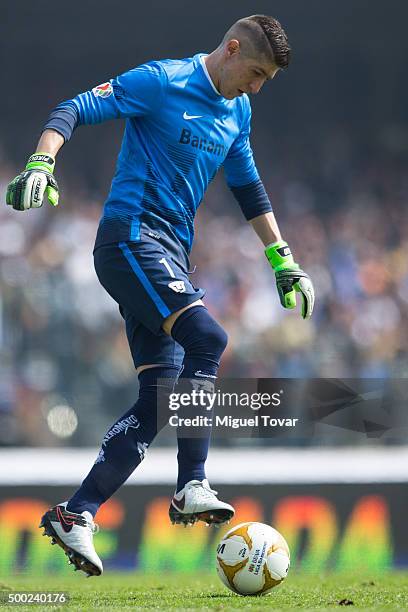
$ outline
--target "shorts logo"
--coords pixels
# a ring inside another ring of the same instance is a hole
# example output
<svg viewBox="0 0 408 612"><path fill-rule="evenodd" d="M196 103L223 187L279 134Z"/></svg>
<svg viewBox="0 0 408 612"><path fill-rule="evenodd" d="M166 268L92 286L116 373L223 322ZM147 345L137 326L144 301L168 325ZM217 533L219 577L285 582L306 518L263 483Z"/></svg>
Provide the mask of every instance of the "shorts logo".
<svg viewBox="0 0 408 612"><path fill-rule="evenodd" d="M168 287L172 289L174 291L178 293L182 293L186 291L186 289L184 281L183 281L177 280L179 281L175 281L168 283Z"/></svg>
<svg viewBox="0 0 408 612"><path fill-rule="evenodd" d="M93 88L92 93L97 97L107 98L108 97L113 94L113 88L110 82L106 82Z"/></svg>

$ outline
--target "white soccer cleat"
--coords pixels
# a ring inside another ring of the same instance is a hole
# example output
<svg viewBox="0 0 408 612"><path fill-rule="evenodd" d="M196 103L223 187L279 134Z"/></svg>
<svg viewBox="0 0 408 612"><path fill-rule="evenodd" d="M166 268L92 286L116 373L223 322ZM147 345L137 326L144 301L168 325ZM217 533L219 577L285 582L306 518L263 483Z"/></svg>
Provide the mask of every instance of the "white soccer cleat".
<svg viewBox="0 0 408 612"><path fill-rule="evenodd" d="M209 525L220 525L224 523L229 522L234 515L235 511L231 505L221 501L216 496L218 492L211 489L207 479L202 481L196 480L189 481L182 490L174 495L169 508L169 516L172 523L177 524L191 525L200 520L205 522Z"/></svg>
<svg viewBox="0 0 408 612"><path fill-rule="evenodd" d="M43 515L40 526L44 528L44 535L51 537L51 544L58 544L65 552L69 559L69 562L75 566L75 570L82 570L89 576L93 575L97 576L102 574L103 570L103 566L101 560L95 550L93 542L93 534L98 531L98 526L94 523L92 515L89 512L85 511L80 514L71 512L66 509L67 501L52 508Z"/></svg>

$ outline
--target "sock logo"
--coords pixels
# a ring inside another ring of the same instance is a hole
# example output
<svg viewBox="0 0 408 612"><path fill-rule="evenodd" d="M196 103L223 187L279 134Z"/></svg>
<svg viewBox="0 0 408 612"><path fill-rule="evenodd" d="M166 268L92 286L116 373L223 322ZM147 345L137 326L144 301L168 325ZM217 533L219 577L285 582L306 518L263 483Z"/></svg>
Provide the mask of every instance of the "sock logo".
<svg viewBox="0 0 408 612"><path fill-rule="evenodd" d="M214 394L215 390L214 383L210 381L206 376L205 379L199 380L201 379L190 379L191 384L193 388L193 390L199 393L202 391L205 393Z"/></svg>
<svg viewBox="0 0 408 612"><path fill-rule="evenodd" d="M117 422L105 435L102 442L102 446L106 446L106 445L109 440L122 432L126 435L129 428L133 429L137 429L140 427L140 423L138 419L134 415L130 415L130 416L123 419Z"/></svg>
<svg viewBox="0 0 408 612"><path fill-rule="evenodd" d="M216 376L211 374L204 373L200 370L199 370L194 373L194 376L209 378L211 378L216 379Z"/></svg>
<svg viewBox="0 0 408 612"><path fill-rule="evenodd" d="M104 462L105 460L104 450L102 449L101 449L94 463L94 465Z"/></svg>
<svg viewBox="0 0 408 612"><path fill-rule="evenodd" d="M146 452L148 448L148 444L146 443L138 442L137 445L137 447L141 462L144 459Z"/></svg>

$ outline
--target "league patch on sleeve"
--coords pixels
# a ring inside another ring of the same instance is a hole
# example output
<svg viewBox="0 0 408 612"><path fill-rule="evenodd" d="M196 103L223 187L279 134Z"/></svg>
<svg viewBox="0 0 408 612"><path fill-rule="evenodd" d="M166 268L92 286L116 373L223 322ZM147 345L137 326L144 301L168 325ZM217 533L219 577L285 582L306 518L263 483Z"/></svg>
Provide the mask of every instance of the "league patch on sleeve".
<svg viewBox="0 0 408 612"><path fill-rule="evenodd" d="M92 93L97 97L107 98L108 97L113 94L113 88L111 83L110 82L106 82L93 88Z"/></svg>

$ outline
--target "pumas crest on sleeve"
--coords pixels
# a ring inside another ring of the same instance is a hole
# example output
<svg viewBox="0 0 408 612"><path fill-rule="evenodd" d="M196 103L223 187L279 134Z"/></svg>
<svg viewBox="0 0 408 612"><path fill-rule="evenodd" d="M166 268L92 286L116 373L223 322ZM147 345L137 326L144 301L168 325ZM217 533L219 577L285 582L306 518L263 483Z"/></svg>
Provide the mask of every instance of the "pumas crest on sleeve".
<svg viewBox="0 0 408 612"><path fill-rule="evenodd" d="M92 93L97 97L107 98L108 97L113 94L113 88L111 83L110 82L106 82L97 86L92 89Z"/></svg>

